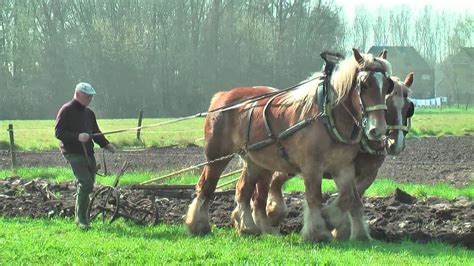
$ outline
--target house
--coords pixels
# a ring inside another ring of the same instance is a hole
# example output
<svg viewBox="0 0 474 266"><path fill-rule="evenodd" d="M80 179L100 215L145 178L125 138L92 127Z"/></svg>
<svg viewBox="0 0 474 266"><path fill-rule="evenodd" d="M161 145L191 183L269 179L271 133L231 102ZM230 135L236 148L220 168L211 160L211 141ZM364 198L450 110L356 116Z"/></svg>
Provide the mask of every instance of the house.
<svg viewBox="0 0 474 266"><path fill-rule="evenodd" d="M380 54L384 49L387 50L387 60L391 63L393 72L392 75L396 76L403 80L409 72L414 72L413 92L411 95L412 98L425 99L436 97L435 86L435 75L434 70L412 46L372 46L368 52L376 56Z"/></svg>
<svg viewBox="0 0 474 266"><path fill-rule="evenodd" d="M469 104L474 98L474 47L463 47L458 50L458 52L446 58L439 66L437 72L440 80L437 83L437 90L441 96L447 96L451 104L452 103Z"/></svg>

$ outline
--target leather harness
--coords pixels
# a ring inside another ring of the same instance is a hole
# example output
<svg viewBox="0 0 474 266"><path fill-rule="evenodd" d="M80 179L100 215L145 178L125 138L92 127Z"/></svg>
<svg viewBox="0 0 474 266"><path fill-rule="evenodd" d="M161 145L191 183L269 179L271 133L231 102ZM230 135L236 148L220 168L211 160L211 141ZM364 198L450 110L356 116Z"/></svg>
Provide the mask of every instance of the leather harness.
<svg viewBox="0 0 474 266"><path fill-rule="evenodd" d="M253 102L248 111L247 120L247 125L244 134L244 147L240 153L245 154L249 151L253 151L261 149L270 145L275 144L281 156L289 163L289 156L281 141L287 138L298 131L306 127L315 120L321 118L331 137L340 143L347 144L355 144L362 141L364 121L362 126L355 121L350 140L342 136L337 128L332 112L334 106L333 101L335 92L330 84L330 75L332 71L323 71L316 91L317 99L316 103L320 111L316 116L302 120L277 134L272 131L268 118L267 110L271 103L279 94L273 96L267 101L263 109L263 119L267 134L267 138L253 144L249 144L253 113L257 102ZM381 104L364 108L361 99L360 102L364 117L366 112L378 110L387 110L386 104ZM358 78L353 81L352 88L356 85ZM401 126L391 126L392 129L397 129ZM376 69L374 72L385 72ZM367 71L362 68L358 71ZM362 143L361 146L367 146Z"/></svg>

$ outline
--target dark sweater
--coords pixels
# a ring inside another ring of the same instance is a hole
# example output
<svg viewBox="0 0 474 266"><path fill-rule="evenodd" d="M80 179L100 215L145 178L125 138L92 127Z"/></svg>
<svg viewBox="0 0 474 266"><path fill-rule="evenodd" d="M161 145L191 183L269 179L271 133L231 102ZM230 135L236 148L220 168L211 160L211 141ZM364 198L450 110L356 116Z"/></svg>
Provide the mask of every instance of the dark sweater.
<svg viewBox="0 0 474 266"><path fill-rule="evenodd" d="M56 120L55 133L55 137L61 141L60 146L62 153L69 153L82 154L84 153L82 145L78 138L79 133L86 133L90 134L101 133L101 132L98 126L94 112L90 109L82 105L77 101L73 99L62 106L58 113ZM93 136L93 140L103 148L110 142L102 135ZM93 143L91 139L85 144L88 155L94 155Z"/></svg>

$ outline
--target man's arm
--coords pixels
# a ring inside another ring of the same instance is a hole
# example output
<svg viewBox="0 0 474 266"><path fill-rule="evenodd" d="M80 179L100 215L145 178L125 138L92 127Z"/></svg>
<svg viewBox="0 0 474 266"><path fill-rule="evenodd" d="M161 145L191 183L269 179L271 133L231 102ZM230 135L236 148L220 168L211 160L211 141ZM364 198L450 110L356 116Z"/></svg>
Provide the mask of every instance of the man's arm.
<svg viewBox="0 0 474 266"><path fill-rule="evenodd" d="M93 136L94 143L96 143L102 148L106 147L109 143L109 142L104 135L100 134L98 135ZM93 134L101 133L101 132L97 123L95 115L93 111L91 110L90 110L93 122Z"/></svg>
<svg viewBox="0 0 474 266"><path fill-rule="evenodd" d="M63 106L59 111L56 119L55 132L55 137L63 142L71 142L76 141L78 140L79 132L72 132L67 129L68 121L68 110Z"/></svg>

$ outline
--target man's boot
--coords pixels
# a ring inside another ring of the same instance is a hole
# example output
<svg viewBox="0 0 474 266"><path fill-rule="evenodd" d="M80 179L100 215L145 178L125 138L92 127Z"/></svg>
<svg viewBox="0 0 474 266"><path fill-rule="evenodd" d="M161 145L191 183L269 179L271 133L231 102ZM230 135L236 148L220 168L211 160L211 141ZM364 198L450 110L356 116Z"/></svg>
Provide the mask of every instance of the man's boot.
<svg viewBox="0 0 474 266"><path fill-rule="evenodd" d="M86 230L90 229L90 226L87 215L87 210L89 203L89 194L82 192L81 193L80 189L76 197L75 216L75 220L78 225L81 229Z"/></svg>

